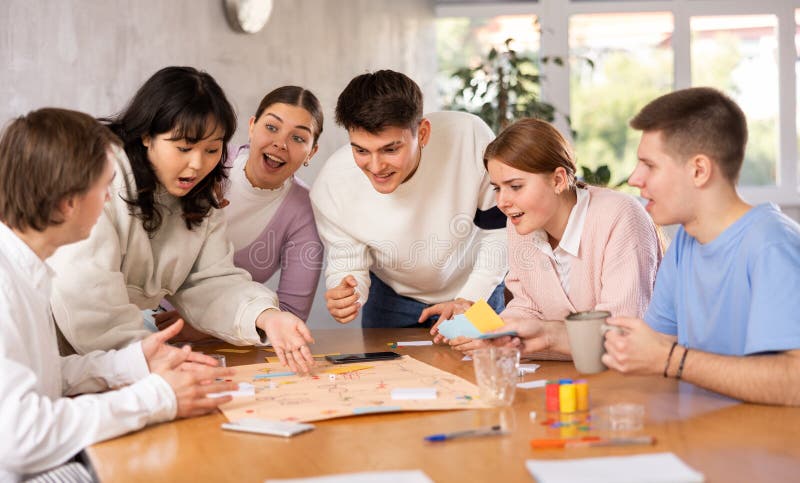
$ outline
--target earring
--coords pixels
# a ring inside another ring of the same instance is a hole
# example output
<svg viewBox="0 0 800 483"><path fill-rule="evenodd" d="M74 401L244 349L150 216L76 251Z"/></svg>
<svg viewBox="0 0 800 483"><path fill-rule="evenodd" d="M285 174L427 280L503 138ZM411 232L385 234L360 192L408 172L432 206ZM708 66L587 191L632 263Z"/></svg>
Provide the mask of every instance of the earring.
<svg viewBox="0 0 800 483"><path fill-rule="evenodd" d="M309 162L308 161L304 161L306 162L303 162L303 166L307 167L309 166Z"/></svg>

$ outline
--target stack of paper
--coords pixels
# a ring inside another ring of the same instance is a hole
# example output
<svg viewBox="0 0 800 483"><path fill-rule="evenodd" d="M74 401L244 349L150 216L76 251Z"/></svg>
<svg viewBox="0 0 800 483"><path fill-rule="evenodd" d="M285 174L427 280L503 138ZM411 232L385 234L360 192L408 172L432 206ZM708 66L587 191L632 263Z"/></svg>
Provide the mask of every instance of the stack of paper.
<svg viewBox="0 0 800 483"><path fill-rule="evenodd" d="M600 483L638 483L642 482L655 483L703 483L704 475L694 470L672 453L655 453L628 456L551 460L526 460L526 467L538 483L579 483L583 482Z"/></svg>

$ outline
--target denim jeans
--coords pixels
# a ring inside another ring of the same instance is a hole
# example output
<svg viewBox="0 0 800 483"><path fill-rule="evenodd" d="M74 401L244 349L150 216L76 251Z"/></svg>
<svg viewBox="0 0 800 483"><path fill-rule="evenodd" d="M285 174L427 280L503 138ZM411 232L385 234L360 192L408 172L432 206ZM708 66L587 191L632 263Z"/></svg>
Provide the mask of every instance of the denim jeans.
<svg viewBox="0 0 800 483"><path fill-rule="evenodd" d="M438 316L431 317L422 324L417 322L421 311L433 304L426 304L411 298L399 295L390 287L370 272L371 283L368 300L362 310L362 327L367 328L397 328L430 327L438 320ZM499 313L505 308L504 295L505 284L501 282L495 289L487 302L491 306Z"/></svg>

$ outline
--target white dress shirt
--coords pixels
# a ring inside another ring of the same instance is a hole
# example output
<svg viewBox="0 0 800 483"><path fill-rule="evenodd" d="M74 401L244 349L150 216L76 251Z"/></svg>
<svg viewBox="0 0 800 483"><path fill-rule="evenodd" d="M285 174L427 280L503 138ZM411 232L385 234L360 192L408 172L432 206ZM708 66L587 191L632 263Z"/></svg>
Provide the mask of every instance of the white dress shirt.
<svg viewBox="0 0 800 483"><path fill-rule="evenodd" d="M84 356L59 357L55 328L49 305L52 271L12 230L0 221L0 435L0 482L15 481L62 464L88 445L138 429L148 424L173 419L177 409L175 395L164 379L155 374L150 374L139 342L119 351L93 352ZM63 396L104 390L127 385L120 390L69 398Z"/></svg>
<svg viewBox="0 0 800 483"><path fill-rule="evenodd" d="M565 294L569 294L569 277L572 261L578 257L581 237L588 207L590 195L587 189L576 188L577 202L571 211L562 237L557 247L553 250L549 242L547 233L542 229L533 232L534 245L554 262L558 277Z"/></svg>

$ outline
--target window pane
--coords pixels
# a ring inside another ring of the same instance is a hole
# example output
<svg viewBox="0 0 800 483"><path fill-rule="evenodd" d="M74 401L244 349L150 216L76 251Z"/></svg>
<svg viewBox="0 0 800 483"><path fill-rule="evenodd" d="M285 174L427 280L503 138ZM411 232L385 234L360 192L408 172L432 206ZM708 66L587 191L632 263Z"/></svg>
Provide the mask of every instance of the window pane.
<svg viewBox="0 0 800 483"><path fill-rule="evenodd" d="M772 15L693 16L690 22L691 34L692 86L712 86L724 91L740 104L747 117L749 136L740 181L740 185L774 185L776 181L776 163L778 148L778 87L776 17Z"/></svg>
<svg viewBox="0 0 800 483"><path fill-rule="evenodd" d="M444 109L465 109L473 112L480 111L486 98L493 99L496 94L496 88L490 87L487 96L470 97L456 97L463 85L461 80L453 74L458 70L465 67L476 67L487 62L488 53L493 48L500 52L506 51L505 43L507 39L513 39L511 46L520 58L527 57L535 61L521 65L520 69L526 74L538 74L538 67L535 60L540 48L540 35L536 17L532 15L511 15L486 18L441 18L436 20L437 32L437 54L439 68L437 78L440 94L440 102ZM478 73L472 75L478 92L482 93L489 76ZM486 107L482 116L489 125L497 129L491 118L496 118L494 107ZM527 83L525 89L539 96L538 86ZM512 103L518 94L511 92ZM503 68L508 69L507 63Z"/></svg>
<svg viewBox="0 0 800 483"><path fill-rule="evenodd" d="M570 59L571 63L571 114L573 128L576 132L575 147L578 165L595 170L604 164L610 168L612 186L626 180L635 166L637 158L636 153L640 134L628 127L629 120L649 101L673 89L673 54L671 44L674 23L672 13L664 12L640 13L586 14L571 16L569 23Z"/></svg>

